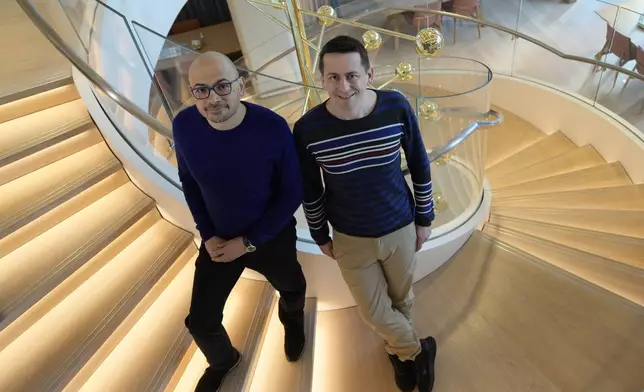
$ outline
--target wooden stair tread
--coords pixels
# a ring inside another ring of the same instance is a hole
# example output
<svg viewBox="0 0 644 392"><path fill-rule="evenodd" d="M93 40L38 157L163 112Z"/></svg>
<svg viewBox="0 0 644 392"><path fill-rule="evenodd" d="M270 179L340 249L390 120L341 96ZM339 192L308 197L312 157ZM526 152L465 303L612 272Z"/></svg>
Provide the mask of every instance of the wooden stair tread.
<svg viewBox="0 0 644 392"><path fill-rule="evenodd" d="M0 124L0 167L73 136L94 126L84 105L83 101L79 99Z"/></svg>
<svg viewBox="0 0 644 392"><path fill-rule="evenodd" d="M590 168L606 164L603 159L592 146L588 145L583 147L573 148L561 154L551 158L502 176L490 177L491 184L494 189L500 189L510 186L558 175Z"/></svg>
<svg viewBox="0 0 644 392"><path fill-rule="evenodd" d="M492 214L499 216L528 219L534 221L553 224L605 233L610 233L630 237L640 238L644 239L644 211L599 210L589 209L540 208L516 207L509 207L499 206L492 209Z"/></svg>
<svg viewBox="0 0 644 392"><path fill-rule="evenodd" d="M0 239L0 259L4 256L50 229L66 219L110 193L130 181L124 171L118 171L84 191L35 219L8 235Z"/></svg>
<svg viewBox="0 0 644 392"><path fill-rule="evenodd" d="M94 256L135 222L154 208L154 202L131 183L127 183L76 214L68 218L31 241L0 259L0 313L3 317L0 321L0 330L21 314Z"/></svg>
<svg viewBox="0 0 644 392"><path fill-rule="evenodd" d="M487 177L493 182L498 179L511 173L527 168L544 161L548 160L575 149L576 145L560 131L546 136L491 167L486 170Z"/></svg>
<svg viewBox="0 0 644 392"><path fill-rule="evenodd" d="M110 175L118 171L121 167L119 162L104 143L100 143L49 165L0 187L3 201L0 207L0 236L5 236L36 218L66 201Z"/></svg>
<svg viewBox="0 0 644 392"><path fill-rule="evenodd" d="M493 191L494 198L504 198L549 193L612 187L623 186L632 184L630 179L623 168L620 163L612 163L593 167L577 171L554 176L528 182Z"/></svg>
<svg viewBox="0 0 644 392"><path fill-rule="evenodd" d="M644 313L641 308L609 292L602 290L525 253L501 243L480 232L475 232L461 249L441 268L414 285L416 299L413 311L415 326L421 336L434 335L438 342L435 390L447 392L474 391L587 391L591 379L594 391L638 390L644 383L644 376L638 358L644 357L644 341L641 337L644 329ZM357 351L360 346L350 345L344 350ZM379 392L387 388L368 389Z"/></svg>
<svg viewBox="0 0 644 392"><path fill-rule="evenodd" d="M242 362L226 379L219 392L234 392L243 390L251 382L247 379L250 362L257 360L243 353L249 351L249 345L260 331L253 329L253 325L259 326L268 322L274 299L274 290L264 282L242 278L236 284L225 306L223 324L230 337L232 343L242 354ZM207 362L202 352L193 345L188 353L193 353L190 358L183 359L187 363L185 370L175 382L176 386L172 392L193 392L197 383L207 366Z"/></svg>
<svg viewBox="0 0 644 392"><path fill-rule="evenodd" d="M62 388L76 373L76 366L84 364L119 325L191 242L191 235L164 221L159 221L86 281L20 336L0 352L0 366L4 371L0 379L0 390L8 392L54 388Z"/></svg>
<svg viewBox="0 0 644 392"><path fill-rule="evenodd" d="M68 85L63 86L21 99L0 105L0 123L2 123L34 113L72 101L81 99L73 83Z"/></svg>
<svg viewBox="0 0 644 392"><path fill-rule="evenodd" d="M628 185L613 187L556 192L552 193L523 195L498 199L493 198L492 202L493 206L515 207L550 208L587 209L620 210L644 211L644 184Z"/></svg>
<svg viewBox="0 0 644 392"><path fill-rule="evenodd" d="M529 236L517 231L486 223L483 232L534 256L598 286L623 297L639 305L644 307L644 270L633 267L549 241Z"/></svg>
<svg viewBox="0 0 644 392"><path fill-rule="evenodd" d="M160 391L168 382L178 363L192 342L192 338L183 324L188 312L194 272L194 263L197 256L197 248L191 245L185 251L112 334L69 384L65 386L65 392L80 391L93 391L105 389L117 391ZM116 373L120 377L112 377Z"/></svg>
<svg viewBox="0 0 644 392"><path fill-rule="evenodd" d="M0 168L0 186L19 178L69 156L99 143L103 142L102 134L95 128L91 128L57 143L49 147L44 148L27 156L1 167Z"/></svg>
<svg viewBox="0 0 644 392"><path fill-rule="evenodd" d="M619 262L644 270L644 239L622 236L609 233L605 233L548 223L539 222L523 218L507 217L492 214L489 222L494 225L520 232L527 235L553 242Z"/></svg>
<svg viewBox="0 0 644 392"><path fill-rule="evenodd" d="M503 113L504 118L502 123L496 126L482 129L481 131L485 132L485 138L487 138L486 157L485 168L490 168L501 162L521 150L535 143L546 136L543 132L527 121L519 117L513 113L493 106L497 110Z"/></svg>
<svg viewBox="0 0 644 392"><path fill-rule="evenodd" d="M284 349L284 328L278 317L278 304L276 300L264 339L257 365L252 376L249 392L280 392L287 391L298 392L311 391L312 385L316 318L317 308L317 300L313 298L307 298L304 310L305 314L305 329L306 343L305 350L301 358L296 363L288 362L285 355L281 355Z"/></svg>

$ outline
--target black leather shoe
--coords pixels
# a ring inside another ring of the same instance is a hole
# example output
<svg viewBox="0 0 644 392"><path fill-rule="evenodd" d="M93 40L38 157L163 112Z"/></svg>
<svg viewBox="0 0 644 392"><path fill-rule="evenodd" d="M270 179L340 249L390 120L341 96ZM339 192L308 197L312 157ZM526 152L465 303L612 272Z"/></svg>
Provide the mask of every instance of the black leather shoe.
<svg viewBox="0 0 644 392"><path fill-rule="evenodd" d="M223 369L217 369L210 367L207 368L198 383L195 389L195 392L215 392L219 391L226 376L240 364L241 360L241 354L235 349L235 354L230 366Z"/></svg>
<svg viewBox="0 0 644 392"><path fill-rule="evenodd" d="M418 392L431 392L433 388L435 377L434 368L437 346L435 339L432 337L428 337L424 339L421 339L421 353L416 357L415 361L417 369Z"/></svg>
<svg viewBox="0 0 644 392"><path fill-rule="evenodd" d="M392 365L394 369L395 379L396 384L399 389L404 392L409 392L413 391L416 386L416 379L417 375L416 364L414 361L410 360L406 361L402 361L395 355L389 354L389 358Z"/></svg>

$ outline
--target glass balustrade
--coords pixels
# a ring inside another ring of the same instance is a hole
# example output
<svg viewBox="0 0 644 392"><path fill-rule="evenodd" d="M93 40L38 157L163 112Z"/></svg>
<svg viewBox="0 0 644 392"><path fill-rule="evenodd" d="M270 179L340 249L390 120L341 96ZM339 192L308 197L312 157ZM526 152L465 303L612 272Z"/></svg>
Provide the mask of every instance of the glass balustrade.
<svg viewBox="0 0 644 392"><path fill-rule="evenodd" d="M634 126L641 127L644 96L641 81L628 73L638 72L637 57L644 29L640 23L642 10L629 8L601 0L578 1L574 3L482 0L475 9L459 9L457 1L438 3L434 0L365 0L333 2L335 15L364 25L347 26L336 22L324 27L314 14L323 2L301 0L306 36L309 42L319 46L338 34L347 34L362 40L367 29L380 32L379 42L368 52L376 74L372 88L396 90L405 95L416 112L428 152L440 151L440 147L460 137L464 129L495 117L491 111L488 87L493 73L530 80L577 96L596 106L609 109ZM178 43L119 13L99 0L18 0L31 6L80 59L116 91L144 113L133 113L99 87L94 88L95 95L121 133L149 163L178 186L172 144L171 121L180 110L194 103L189 91L188 67L205 45L190 46ZM327 99L315 66L316 49L310 48L311 87L304 85L289 31L276 29L245 51L234 63L246 81L244 100L269 107L293 123L305 112L304 105ZM432 167L435 177L437 225L443 233L469 215L480 200L484 181L483 168L486 133L475 130L447 153L434 160ZM418 55L415 42L409 39L424 27L436 27L443 32L444 46L438 57L424 58ZM622 67L617 71L590 63L595 59ZM621 37L626 37L627 53L620 53ZM300 216L300 234L306 236L305 220ZM466 17L478 18L490 24L481 26ZM438 11L441 7L465 17ZM399 37L391 36L380 29L390 29ZM275 16L284 11L272 9L270 13Z"/></svg>

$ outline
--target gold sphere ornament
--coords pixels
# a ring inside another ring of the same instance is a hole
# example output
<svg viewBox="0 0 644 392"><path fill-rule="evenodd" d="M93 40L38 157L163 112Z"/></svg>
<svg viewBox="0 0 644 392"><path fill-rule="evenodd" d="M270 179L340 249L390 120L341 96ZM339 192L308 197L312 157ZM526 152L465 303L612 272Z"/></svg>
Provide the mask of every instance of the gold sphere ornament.
<svg viewBox="0 0 644 392"><path fill-rule="evenodd" d="M441 192L434 192L433 196L434 202L434 209L436 213L440 213L443 212L449 208L449 206L447 202L444 198Z"/></svg>
<svg viewBox="0 0 644 392"><path fill-rule="evenodd" d="M362 38L364 45L367 50L373 50L377 49L381 46L382 42L382 38L380 34L373 30L367 30L362 36Z"/></svg>
<svg viewBox="0 0 644 392"><path fill-rule="evenodd" d="M433 28L426 28L419 31L415 38L417 52L422 56L426 57L433 56L439 53L444 46L444 40L442 34L437 29Z"/></svg>
<svg viewBox="0 0 644 392"><path fill-rule="evenodd" d="M320 16L334 17L336 16L336 12L334 8L328 5L324 5L317 9L317 15ZM318 17L318 23L326 27L332 26L335 22L332 20L326 19Z"/></svg>
<svg viewBox="0 0 644 392"><path fill-rule="evenodd" d="M412 71L413 73L413 68L411 63L407 62L400 62L396 67L395 71L395 75L397 76L399 80L404 81L405 81L409 80L413 78Z"/></svg>
<svg viewBox="0 0 644 392"><path fill-rule="evenodd" d="M419 106L419 113L424 119L432 121L438 121L441 117L439 106L436 102L429 100L423 100Z"/></svg>

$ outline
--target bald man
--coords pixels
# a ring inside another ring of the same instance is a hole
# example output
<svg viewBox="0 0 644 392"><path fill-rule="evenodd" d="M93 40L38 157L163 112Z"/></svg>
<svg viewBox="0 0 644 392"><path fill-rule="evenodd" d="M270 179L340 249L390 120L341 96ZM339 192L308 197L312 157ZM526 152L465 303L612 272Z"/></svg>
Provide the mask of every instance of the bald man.
<svg viewBox="0 0 644 392"><path fill-rule="evenodd" d="M231 291L246 267L263 274L267 280L280 294L278 313L285 330L285 353L288 361L296 361L302 356L305 344L303 313L306 283L296 252L296 225L294 214L302 200L302 186L294 140L287 122L273 111L255 104L241 101L244 91L244 81L231 61L222 54L210 52L202 55L193 62L189 70L190 90L197 103L180 112L173 121L173 128L179 175L187 202L203 241L197 258L190 309L185 323L196 343L207 358L209 365L199 382L196 391L213 392L219 389L226 375L240 363L241 355L233 346L222 323L224 305Z"/></svg>

